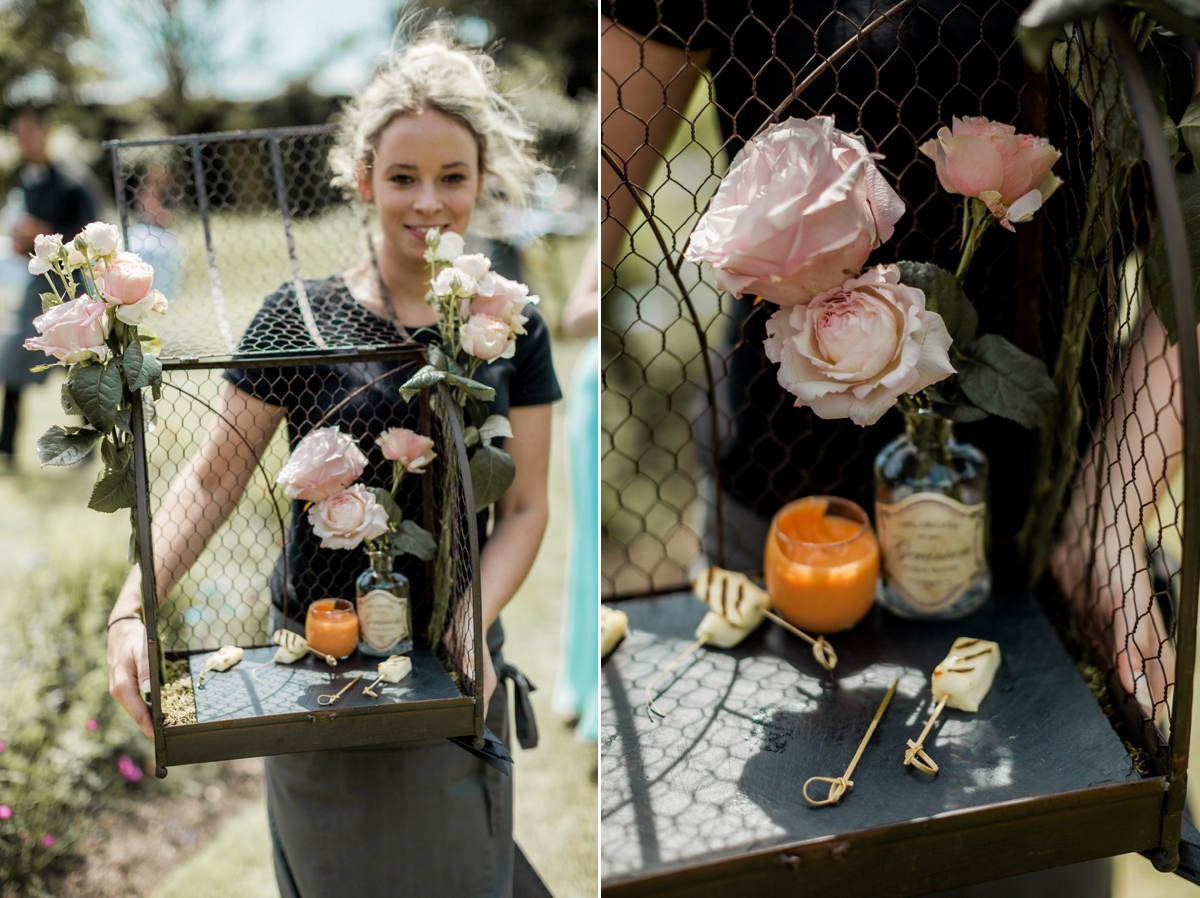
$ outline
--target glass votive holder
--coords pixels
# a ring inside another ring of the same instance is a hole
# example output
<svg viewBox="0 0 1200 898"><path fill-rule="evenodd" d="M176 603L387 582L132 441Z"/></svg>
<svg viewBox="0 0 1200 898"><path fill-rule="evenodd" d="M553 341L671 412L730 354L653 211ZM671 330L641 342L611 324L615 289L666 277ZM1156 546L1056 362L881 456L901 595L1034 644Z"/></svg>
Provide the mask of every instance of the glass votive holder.
<svg viewBox="0 0 1200 898"><path fill-rule="evenodd" d="M358 620L354 605L346 599L322 598L311 603L306 614L305 636L312 650L320 655L330 655L339 659L348 658L356 649L358 638Z"/></svg>
<svg viewBox="0 0 1200 898"><path fill-rule="evenodd" d="M788 621L806 632L831 633L847 629L865 617L874 602L879 572L879 551L877 541L866 512L854 502L837 497L811 496L791 502L779 510L772 520L765 548L764 570L768 593L777 611Z"/></svg>

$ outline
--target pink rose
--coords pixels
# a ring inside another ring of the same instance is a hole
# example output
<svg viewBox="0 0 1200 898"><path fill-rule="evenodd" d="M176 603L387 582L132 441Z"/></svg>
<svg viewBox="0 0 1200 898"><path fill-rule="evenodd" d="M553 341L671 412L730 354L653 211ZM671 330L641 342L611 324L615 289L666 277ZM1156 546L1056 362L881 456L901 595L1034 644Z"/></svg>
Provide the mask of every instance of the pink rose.
<svg viewBox="0 0 1200 898"><path fill-rule="evenodd" d="M45 834L39 838L39 844L44 848L49 848L56 844L57 840L56 837L50 834Z"/></svg>
<svg viewBox="0 0 1200 898"><path fill-rule="evenodd" d="M526 333L524 326L529 319L521 313L527 304L538 302L538 296L530 296L526 285L504 277L494 272L488 272L477 284L477 293L468 303L464 302L463 317L467 318L474 314L482 314L505 321L514 335L522 335Z"/></svg>
<svg viewBox="0 0 1200 898"><path fill-rule="evenodd" d="M24 344L26 349L43 351L46 355L55 357L60 365L66 366L94 358L102 362L108 359L110 351L105 342L109 333L109 323L106 304L81 296L73 300L62 303L34 319L33 324L40 337L25 339Z"/></svg>
<svg viewBox="0 0 1200 898"><path fill-rule="evenodd" d="M940 315L926 310L923 291L901 284L897 265L880 266L814 297L807 305L779 309L767 323L766 355L780 367L777 379L796 398L796 406L809 406L820 418L848 418L860 425L874 424L903 392L912 394L955 373L948 356L951 339Z"/></svg>
<svg viewBox="0 0 1200 898"><path fill-rule="evenodd" d="M403 465L409 473L422 473L426 466L437 456L433 450L434 440L406 428L391 428L383 433L376 441L386 458Z"/></svg>
<svg viewBox="0 0 1200 898"><path fill-rule="evenodd" d="M819 116L809 120L790 119L769 129L741 149L691 236L685 257L692 262L709 262L716 271L717 286L739 297L748 292L784 306L807 302L815 294L838 285L862 268L870 251L891 237L895 222L904 214L903 202L878 171L873 160L880 157L869 153L860 138L837 130L831 118Z"/></svg>
<svg viewBox="0 0 1200 898"><path fill-rule="evenodd" d="M948 192L979 198L1007 230L1014 231L1011 222L1025 222L1063 182L1049 170L1062 154L1044 138L1016 133L1014 126L992 122L982 117L954 117L951 128L941 127L935 137L919 147L920 152L934 160L939 181Z"/></svg>
<svg viewBox="0 0 1200 898"><path fill-rule="evenodd" d="M461 255L455 259L453 263L454 267L465 273L473 279L477 281L490 271L490 260L482 254L475 253L473 254Z"/></svg>
<svg viewBox="0 0 1200 898"><path fill-rule="evenodd" d="M463 350L469 354L490 363L498 358L511 358L515 353L515 339L512 338L509 325L501 319L483 314L473 314L462 326L460 332L460 342Z"/></svg>
<svg viewBox="0 0 1200 898"><path fill-rule="evenodd" d="M12 814L12 808L8 805L4 804L0 804L0 819L7 819L11 818Z"/></svg>
<svg viewBox="0 0 1200 898"><path fill-rule="evenodd" d="M389 530L387 512L376 500L373 494L363 485L357 483L313 505L309 510L309 520L315 534L321 538L321 548L350 549L357 547L364 540L375 539Z"/></svg>
<svg viewBox="0 0 1200 898"><path fill-rule="evenodd" d="M112 304L132 304L141 301L150 290L153 282L153 267L133 253L121 252L104 270L101 277L103 293Z"/></svg>
<svg viewBox="0 0 1200 898"><path fill-rule="evenodd" d="M285 496L311 502L319 502L349 486L363 472L367 459L352 437L342 434L337 427L327 427L313 430L303 438L277 476L277 483L285 484Z"/></svg>

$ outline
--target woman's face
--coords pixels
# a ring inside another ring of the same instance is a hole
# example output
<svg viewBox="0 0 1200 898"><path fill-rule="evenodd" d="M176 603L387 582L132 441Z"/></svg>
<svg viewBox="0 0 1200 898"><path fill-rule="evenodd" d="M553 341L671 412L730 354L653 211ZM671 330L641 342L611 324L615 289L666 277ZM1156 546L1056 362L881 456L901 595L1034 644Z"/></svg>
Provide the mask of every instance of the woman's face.
<svg viewBox="0 0 1200 898"><path fill-rule="evenodd" d="M461 123L438 111L428 110L422 113L397 116L380 131L374 163L368 177L361 178L358 186L365 199L375 205L379 216L386 250L412 261L424 263L425 233L431 227L465 234L474 204L482 189L478 147L472 133Z"/></svg>

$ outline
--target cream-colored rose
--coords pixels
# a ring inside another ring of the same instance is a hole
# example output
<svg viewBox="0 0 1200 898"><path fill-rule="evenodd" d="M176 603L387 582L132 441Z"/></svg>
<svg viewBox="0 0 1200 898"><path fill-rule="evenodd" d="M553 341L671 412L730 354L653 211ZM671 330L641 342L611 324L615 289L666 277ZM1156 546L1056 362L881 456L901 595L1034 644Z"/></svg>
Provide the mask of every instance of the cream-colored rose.
<svg viewBox="0 0 1200 898"><path fill-rule="evenodd" d="M312 430L299 443L277 476L277 483L284 484L286 496L312 502L318 502L349 486L364 470L367 459L352 437L341 433L337 427L326 427Z"/></svg>
<svg viewBox="0 0 1200 898"><path fill-rule="evenodd" d="M92 257L104 256L114 252L118 249L120 241L120 231L115 225L104 222L92 222L83 229Z"/></svg>
<svg viewBox="0 0 1200 898"><path fill-rule="evenodd" d="M431 228L426 235L427 249L423 257L428 262L454 263L457 258L463 255L465 247L465 239L460 235L451 231L440 232L436 229Z"/></svg>
<svg viewBox="0 0 1200 898"><path fill-rule="evenodd" d="M422 473L426 466L437 456L433 449L434 441L430 438L417 433L409 429L400 427L387 430L376 441L381 448L384 457L400 464L410 473Z"/></svg>
<svg viewBox="0 0 1200 898"><path fill-rule="evenodd" d="M817 295L806 305L779 309L767 323L766 355L779 366L778 380L796 399L796 406L808 406L821 418L849 418L859 425L873 424L905 393L915 393L955 373L947 354L952 340L940 315L926 310L923 291L901 284L899 267L879 265L835 288Z"/></svg>
<svg viewBox="0 0 1200 898"><path fill-rule="evenodd" d="M309 509L309 520L315 534L321 538L321 547L333 549L351 549L360 545L362 541L375 539L388 531L388 519L386 511L376 500L374 495L362 484L356 483L317 503Z"/></svg>
<svg viewBox="0 0 1200 898"><path fill-rule="evenodd" d="M166 313L168 306L167 298L158 290L152 290L139 301L132 303L115 306L115 317L128 325L142 325L151 315L162 317Z"/></svg>
<svg viewBox="0 0 1200 898"><path fill-rule="evenodd" d="M509 325L501 319L481 314L473 314L462 326L460 333L460 342L463 350L469 354L490 363L498 358L511 358L515 353L515 340L512 336Z"/></svg>
<svg viewBox="0 0 1200 898"><path fill-rule="evenodd" d="M490 260L482 254L476 253L467 255L460 255L453 262L454 267L464 272L477 281L490 271Z"/></svg>
<svg viewBox="0 0 1200 898"><path fill-rule="evenodd" d="M873 156L859 137L838 131L831 118L818 116L808 120L790 119L767 130L741 149L692 234L684 257L693 262L707 262L714 268L718 287L739 297L750 293L781 305L804 303L817 293L837 286L861 270L870 251L891 237L895 224L904 212L903 202L878 171Z"/></svg>

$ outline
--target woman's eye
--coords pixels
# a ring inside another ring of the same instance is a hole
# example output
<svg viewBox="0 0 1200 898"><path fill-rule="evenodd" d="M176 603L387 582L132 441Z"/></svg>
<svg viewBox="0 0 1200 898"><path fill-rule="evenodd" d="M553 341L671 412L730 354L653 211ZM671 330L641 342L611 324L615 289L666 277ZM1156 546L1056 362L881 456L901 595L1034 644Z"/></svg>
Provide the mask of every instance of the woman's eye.
<svg viewBox="0 0 1200 898"><path fill-rule="evenodd" d="M394 183L399 184L408 184L412 182L412 178L410 176L403 174L392 175L390 180Z"/></svg>
<svg viewBox="0 0 1200 898"><path fill-rule="evenodd" d="M447 183L460 183L466 180L465 175L458 173L454 173L446 176L445 179Z"/></svg>

